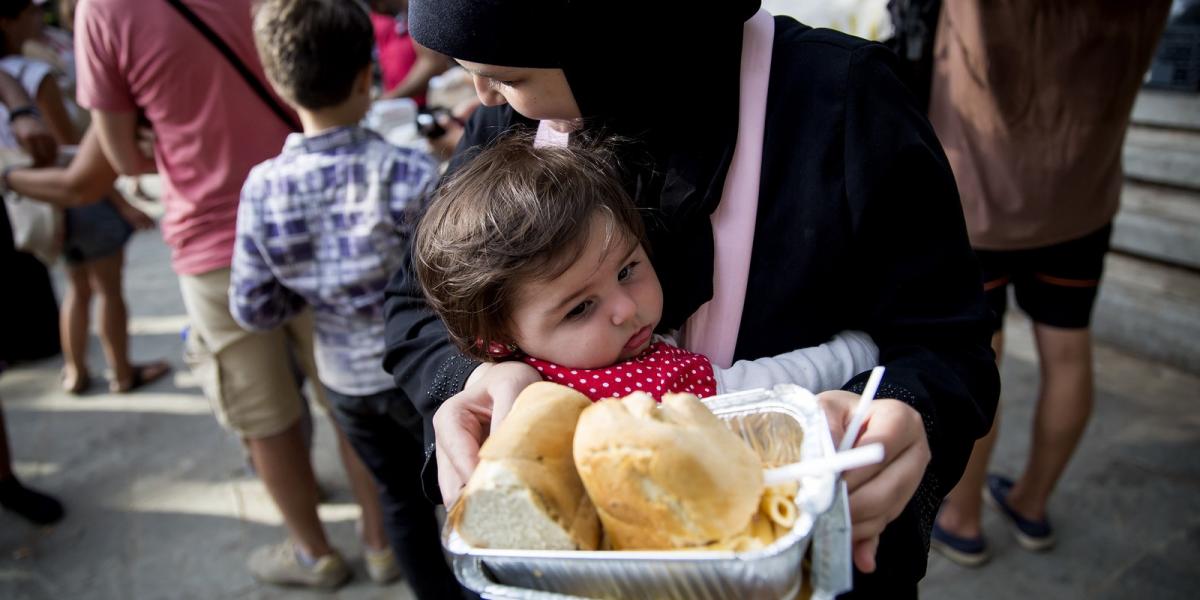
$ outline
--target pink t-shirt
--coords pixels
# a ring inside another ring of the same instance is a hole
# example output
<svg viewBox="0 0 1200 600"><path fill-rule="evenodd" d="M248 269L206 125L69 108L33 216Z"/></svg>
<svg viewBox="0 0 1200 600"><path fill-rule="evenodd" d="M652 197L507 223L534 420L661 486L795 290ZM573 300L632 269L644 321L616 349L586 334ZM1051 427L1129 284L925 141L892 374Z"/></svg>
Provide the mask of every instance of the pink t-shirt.
<svg viewBox="0 0 1200 600"><path fill-rule="evenodd" d="M163 175L165 215L161 223L164 239L171 248L173 267L178 274L195 275L231 266L239 192L251 167L279 153L289 130L210 43L164 0L91 0L79 3L76 15L77 98L81 107L113 112L143 111L156 133L156 162L159 173ZM253 43L251 31L251 0L187 0L187 5L218 34L265 84L265 80Z"/></svg>
<svg viewBox="0 0 1200 600"><path fill-rule="evenodd" d="M406 22L393 16L372 12L370 15L373 26L383 87L384 91L390 91L402 83L416 62L417 56L413 41L407 30ZM422 94L413 98L419 105L423 105L426 97Z"/></svg>

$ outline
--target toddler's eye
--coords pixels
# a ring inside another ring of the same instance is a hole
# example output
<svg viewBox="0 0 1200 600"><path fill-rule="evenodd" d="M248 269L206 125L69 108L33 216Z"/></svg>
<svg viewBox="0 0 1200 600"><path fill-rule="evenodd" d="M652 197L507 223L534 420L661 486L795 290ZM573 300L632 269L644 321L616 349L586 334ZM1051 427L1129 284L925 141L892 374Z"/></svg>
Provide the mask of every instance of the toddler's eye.
<svg viewBox="0 0 1200 600"><path fill-rule="evenodd" d="M635 268L638 266L639 262L631 262L620 270L618 274L618 281L625 281L631 277Z"/></svg>
<svg viewBox="0 0 1200 600"><path fill-rule="evenodd" d="M593 304L593 300L587 300L577 305L568 312L565 318L568 320L578 319L584 317L590 310Z"/></svg>

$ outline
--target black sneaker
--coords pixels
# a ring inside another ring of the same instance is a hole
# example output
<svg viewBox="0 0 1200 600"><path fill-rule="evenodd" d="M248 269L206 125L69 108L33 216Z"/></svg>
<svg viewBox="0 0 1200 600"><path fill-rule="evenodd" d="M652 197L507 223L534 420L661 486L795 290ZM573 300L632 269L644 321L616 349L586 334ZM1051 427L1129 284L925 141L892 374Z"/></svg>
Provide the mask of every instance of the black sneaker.
<svg viewBox="0 0 1200 600"><path fill-rule="evenodd" d="M1056 541L1052 528L1047 519L1037 521L1026 518L1018 513L1007 504L1007 497L1014 484L1012 480L1000 475L989 474L983 492L983 498L987 504L999 512L1011 526L1014 536L1020 545L1027 550L1039 552L1048 550L1053 547Z"/></svg>
<svg viewBox="0 0 1200 600"><path fill-rule="evenodd" d="M931 535L931 547L956 564L967 567L977 567L986 563L992 556L982 535L972 538L959 537L944 530L935 521Z"/></svg>
<svg viewBox="0 0 1200 600"><path fill-rule="evenodd" d="M60 502L49 496L25 487L14 476L0 481L0 505L6 510L14 513L38 525L49 525L61 520L65 512Z"/></svg>

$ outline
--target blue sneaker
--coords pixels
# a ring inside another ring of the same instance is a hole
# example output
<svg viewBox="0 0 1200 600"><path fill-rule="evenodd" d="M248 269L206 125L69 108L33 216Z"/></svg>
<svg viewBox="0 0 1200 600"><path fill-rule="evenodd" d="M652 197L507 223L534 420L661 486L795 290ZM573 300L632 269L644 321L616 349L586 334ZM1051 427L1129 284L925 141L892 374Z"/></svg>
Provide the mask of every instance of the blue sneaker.
<svg viewBox="0 0 1200 600"><path fill-rule="evenodd" d="M931 534L930 544L932 548L953 562L965 567L977 567L983 565L991 558L991 554L982 535L972 538L959 537L944 530L935 522Z"/></svg>
<svg viewBox="0 0 1200 600"><path fill-rule="evenodd" d="M1028 519L1015 511L1007 503L1007 497L1014 484L1012 480L1000 475L989 474L983 492L983 497L986 503L999 512L1011 525L1014 536L1020 545L1027 550L1034 551L1046 551L1053 547L1056 541L1052 528L1047 519L1037 521Z"/></svg>

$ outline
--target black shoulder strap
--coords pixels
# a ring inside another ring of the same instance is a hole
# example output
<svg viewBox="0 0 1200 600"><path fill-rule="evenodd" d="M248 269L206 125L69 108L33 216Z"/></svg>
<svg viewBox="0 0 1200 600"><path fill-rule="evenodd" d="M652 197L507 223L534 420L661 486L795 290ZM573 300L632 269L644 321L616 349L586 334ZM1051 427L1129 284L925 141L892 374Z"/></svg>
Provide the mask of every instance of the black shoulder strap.
<svg viewBox="0 0 1200 600"><path fill-rule="evenodd" d="M209 41L227 60L270 110L275 113L278 118L294 132L301 131L301 127L290 114L270 93L265 86L246 66L235 53L211 28L180 0L165 0L173 7Z"/></svg>

